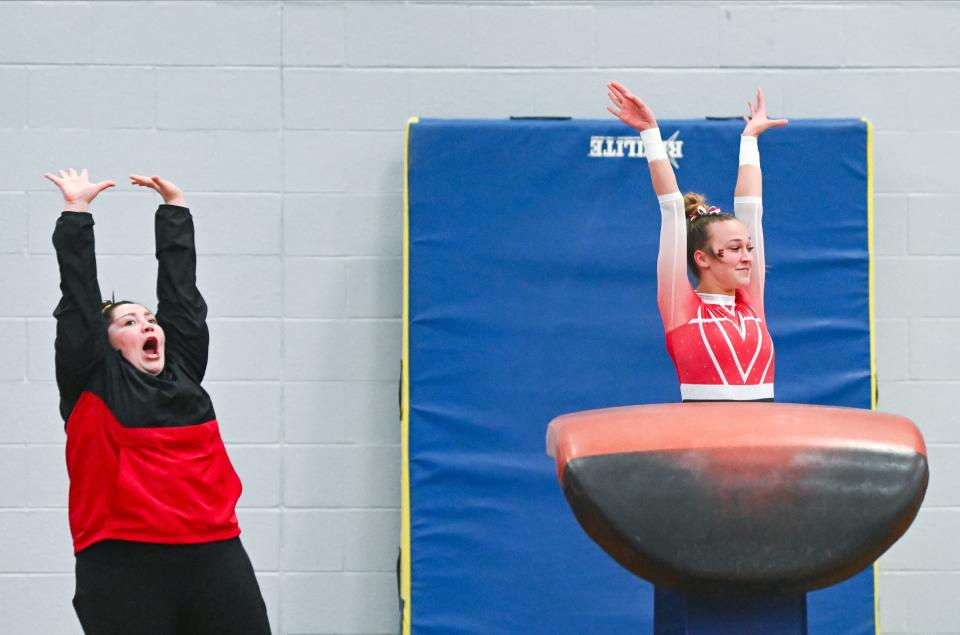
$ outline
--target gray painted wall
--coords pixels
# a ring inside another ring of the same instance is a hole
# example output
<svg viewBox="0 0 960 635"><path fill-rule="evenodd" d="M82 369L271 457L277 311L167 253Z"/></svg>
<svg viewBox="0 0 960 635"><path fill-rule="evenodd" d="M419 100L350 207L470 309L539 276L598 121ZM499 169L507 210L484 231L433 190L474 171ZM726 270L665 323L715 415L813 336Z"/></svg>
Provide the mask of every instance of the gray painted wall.
<svg viewBox="0 0 960 635"><path fill-rule="evenodd" d="M400 352L402 139L408 116L471 117L548 114L606 118L604 82L616 78L643 95L662 119L742 113L756 85L766 89L771 114L793 117L868 116L875 125L877 320L881 408L916 418L929 443L932 483L916 525L880 562L881 627L884 633L960 633L960 540L960 429L954 423L953 390L960 390L960 301L947 284L960 275L960 185L953 162L960 136L960 5L954 3L434 2L8 2L0 5L0 402L0 631L6 633L74 633L72 560L66 514L67 481L51 356L58 275L49 236L60 207L58 194L40 175L61 166L88 166L95 178L120 182L95 203L101 288L153 303L152 212L158 199L123 184L128 172L159 173L184 186L198 226L199 280L211 307L212 351L208 382L231 454L245 485L239 517L277 633L388 633L396 623L394 560L399 537L399 440L395 385Z"/></svg>

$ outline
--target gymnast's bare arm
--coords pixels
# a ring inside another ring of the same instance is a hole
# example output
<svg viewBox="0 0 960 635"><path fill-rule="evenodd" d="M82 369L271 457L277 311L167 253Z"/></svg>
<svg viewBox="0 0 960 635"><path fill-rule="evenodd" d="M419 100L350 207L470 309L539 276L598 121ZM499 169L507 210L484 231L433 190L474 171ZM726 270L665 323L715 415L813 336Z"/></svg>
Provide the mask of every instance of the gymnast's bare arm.
<svg viewBox="0 0 960 635"><path fill-rule="evenodd" d="M657 121L652 111L646 103L617 82L610 82L608 86L608 94L614 106L607 106L608 111L639 132L657 127ZM671 165L667 157L659 160L649 161L649 169L655 193L659 196L680 191Z"/></svg>
<svg viewBox="0 0 960 635"><path fill-rule="evenodd" d="M749 100L747 104L751 115L744 117L745 125L742 135L758 138L766 130L787 125L788 119L778 119L772 120L767 117L764 94L762 90L758 88L756 96L756 106ZM734 197L745 197L749 196L758 197L762 196L762 183L761 170L758 165L739 165L737 182Z"/></svg>

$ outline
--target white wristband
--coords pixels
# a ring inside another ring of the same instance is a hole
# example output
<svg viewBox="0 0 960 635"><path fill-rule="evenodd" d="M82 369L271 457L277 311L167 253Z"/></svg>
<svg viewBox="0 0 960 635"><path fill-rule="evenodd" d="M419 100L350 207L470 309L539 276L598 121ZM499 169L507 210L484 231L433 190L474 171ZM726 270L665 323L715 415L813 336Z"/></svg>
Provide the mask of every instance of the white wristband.
<svg viewBox="0 0 960 635"><path fill-rule="evenodd" d="M662 140L659 128L650 128L640 132L640 136L643 149L643 153L648 162L667 158L665 146Z"/></svg>
<svg viewBox="0 0 960 635"><path fill-rule="evenodd" d="M739 165L752 165L760 167L760 159L758 147L757 138L750 135L741 135L739 155Z"/></svg>

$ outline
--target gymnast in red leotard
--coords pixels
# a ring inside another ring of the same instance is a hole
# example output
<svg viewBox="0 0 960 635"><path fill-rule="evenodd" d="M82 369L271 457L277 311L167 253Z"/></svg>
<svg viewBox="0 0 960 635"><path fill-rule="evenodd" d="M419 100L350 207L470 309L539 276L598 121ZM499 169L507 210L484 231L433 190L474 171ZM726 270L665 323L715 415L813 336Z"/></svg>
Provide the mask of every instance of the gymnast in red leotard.
<svg viewBox="0 0 960 635"><path fill-rule="evenodd" d="M756 138L768 129L785 125L786 119L771 120L767 118L763 93L758 89L755 104L748 103L750 111L741 139L738 177L734 194L734 216L708 204L700 194L681 195L651 108L617 82L607 84L613 105L608 110L640 133L662 217L658 263L658 304L666 335L667 349L677 369L683 401L749 401L774 399L774 347L767 329L764 307L765 262L762 224L762 181ZM695 290L689 281L688 270L698 280Z"/></svg>

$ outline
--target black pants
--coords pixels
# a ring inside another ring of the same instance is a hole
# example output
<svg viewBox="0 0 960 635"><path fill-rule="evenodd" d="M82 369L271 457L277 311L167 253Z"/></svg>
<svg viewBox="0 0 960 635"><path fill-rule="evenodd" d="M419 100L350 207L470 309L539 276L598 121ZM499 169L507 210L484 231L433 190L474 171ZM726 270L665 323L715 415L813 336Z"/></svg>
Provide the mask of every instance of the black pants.
<svg viewBox="0 0 960 635"><path fill-rule="evenodd" d="M185 545L167 545L111 540L95 543L76 555L76 592L73 603L83 629L87 635L228 635L269 635L270 631L265 605L250 561L239 538L223 541Z"/></svg>

